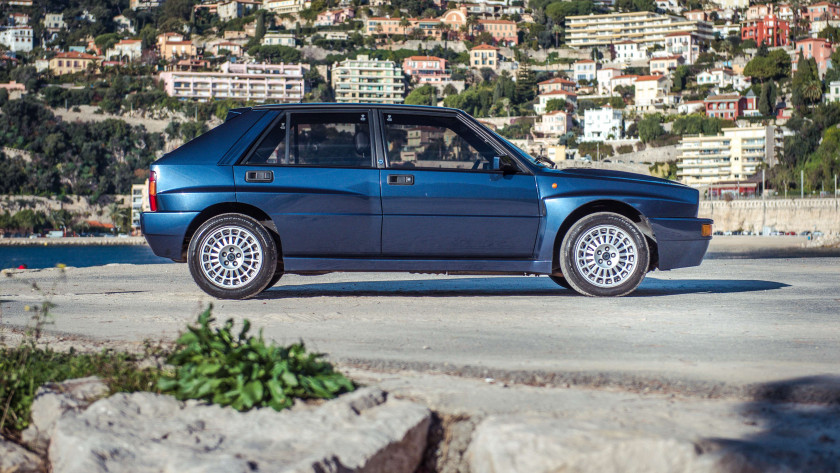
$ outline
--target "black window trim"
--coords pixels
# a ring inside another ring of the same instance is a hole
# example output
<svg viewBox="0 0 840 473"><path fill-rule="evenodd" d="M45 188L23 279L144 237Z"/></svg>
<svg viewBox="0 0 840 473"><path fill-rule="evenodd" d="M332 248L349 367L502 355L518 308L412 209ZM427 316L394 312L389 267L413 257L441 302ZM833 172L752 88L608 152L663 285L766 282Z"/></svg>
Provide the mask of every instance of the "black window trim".
<svg viewBox="0 0 840 473"><path fill-rule="evenodd" d="M374 147L377 141L375 137L377 131L375 110L364 107L343 107L334 109L314 108L293 108L286 110L281 110L277 117L269 123L266 127L251 144L243 155L234 165L241 166L266 167L311 168L326 169L378 169L376 155L381 151ZM368 113L369 136L371 147L371 166L330 166L308 165L289 165L291 134L291 118L294 113L303 114L324 114L347 113ZM284 139L284 156L281 163L272 164L264 163L247 163L262 142L281 120L285 120L285 126L287 135Z"/></svg>
<svg viewBox="0 0 840 473"><path fill-rule="evenodd" d="M463 113L456 111L435 110L433 111L423 111L422 116L437 116L450 118L454 117L490 145L499 156L509 156L516 164L518 170L517 174L534 175L529 167L520 162L519 157L492 136L488 134L486 130L469 120L464 118ZM404 171L407 169L391 167L387 149L385 128L387 124L384 118L384 114L409 115L419 115L406 110L382 108L378 110L380 127L379 134L385 169ZM462 172L493 174L503 173L500 170L445 168L415 167L410 170L427 171Z"/></svg>

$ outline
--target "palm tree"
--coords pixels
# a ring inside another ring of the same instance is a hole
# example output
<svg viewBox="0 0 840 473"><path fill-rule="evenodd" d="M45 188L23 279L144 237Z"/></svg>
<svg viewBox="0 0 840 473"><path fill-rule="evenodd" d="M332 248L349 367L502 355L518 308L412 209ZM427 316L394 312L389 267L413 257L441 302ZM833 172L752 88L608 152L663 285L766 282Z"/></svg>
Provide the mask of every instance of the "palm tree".
<svg viewBox="0 0 840 473"><path fill-rule="evenodd" d="M801 91L802 97L812 104L817 103L822 97L822 89L821 82L817 80L812 80L803 85Z"/></svg>
<svg viewBox="0 0 840 473"><path fill-rule="evenodd" d="M403 32L403 36L407 36L407 29L411 24L407 17L403 16L400 20L399 24L402 28Z"/></svg>
<svg viewBox="0 0 840 473"><path fill-rule="evenodd" d="M563 32L563 28L559 25L558 24L554 24L551 31L555 36L555 47L559 47L559 34Z"/></svg>

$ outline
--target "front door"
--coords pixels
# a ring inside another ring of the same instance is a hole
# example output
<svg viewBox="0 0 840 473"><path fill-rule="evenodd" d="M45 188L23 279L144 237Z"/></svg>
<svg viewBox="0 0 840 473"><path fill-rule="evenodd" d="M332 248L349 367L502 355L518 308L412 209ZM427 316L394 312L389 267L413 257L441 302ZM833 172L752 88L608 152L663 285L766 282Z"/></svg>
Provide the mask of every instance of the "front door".
<svg viewBox="0 0 840 473"><path fill-rule="evenodd" d="M382 235L382 252L385 257L429 257L506 258L520 259L532 257L540 220L540 213L535 177L523 168L514 173L504 173L493 168L494 158L513 160L487 136L453 113L414 113L384 111L379 118L383 128L388 163L381 176L383 220Z"/></svg>
<svg viewBox="0 0 840 473"><path fill-rule="evenodd" d="M369 110L351 111L309 111L305 112L288 112L277 120L241 164L234 167L237 201L255 206L269 214L278 230L284 256L315 257L346 256L379 256L381 247L381 211L379 177L372 155L371 117Z"/></svg>

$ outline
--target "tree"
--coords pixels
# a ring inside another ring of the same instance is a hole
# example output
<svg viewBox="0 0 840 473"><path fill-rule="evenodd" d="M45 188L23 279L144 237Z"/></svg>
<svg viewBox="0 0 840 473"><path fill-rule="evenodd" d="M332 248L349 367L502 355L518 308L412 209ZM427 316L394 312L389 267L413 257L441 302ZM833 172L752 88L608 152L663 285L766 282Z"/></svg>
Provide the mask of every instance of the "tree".
<svg viewBox="0 0 840 473"><path fill-rule="evenodd" d="M534 73L527 65L523 64L519 69L517 73L517 78L515 88L515 98L517 103L523 103L533 100L536 94L535 90L536 86L536 79Z"/></svg>
<svg viewBox="0 0 840 473"><path fill-rule="evenodd" d="M822 38L827 39L831 42L834 43L840 42L840 28L837 28L831 25L827 25L823 30L818 33L818 38Z"/></svg>
<svg viewBox="0 0 840 473"><path fill-rule="evenodd" d="M405 104L412 105L429 105L431 106L436 105L436 91L432 85L426 84L411 91L407 96L405 100Z"/></svg>
<svg viewBox="0 0 840 473"><path fill-rule="evenodd" d="M744 75L755 78L763 82L770 79L777 80L789 76L790 70L790 58L784 50L779 49L771 52L764 56L757 55L744 67Z"/></svg>
<svg viewBox="0 0 840 473"><path fill-rule="evenodd" d="M255 34L253 40L254 44L260 44L262 39L266 32L266 27L265 23L266 17L266 10L260 9L257 13L257 17L255 29Z"/></svg>
<svg viewBox="0 0 840 473"><path fill-rule="evenodd" d="M546 102L545 110L546 114L554 111L559 110L565 111L567 106L566 100L562 99L551 99Z"/></svg>
<svg viewBox="0 0 840 473"><path fill-rule="evenodd" d="M760 94L759 92L758 108L760 113L764 116L772 116L772 106L770 102L770 85L773 82L767 82L762 84Z"/></svg>
<svg viewBox="0 0 840 473"><path fill-rule="evenodd" d="M679 65L674 72L672 77L673 83L671 90L675 92L679 92L683 90L687 84L687 80L690 73L689 67L685 65Z"/></svg>
<svg viewBox="0 0 840 473"><path fill-rule="evenodd" d="M638 126L638 131L640 140L645 143L652 141L666 134L664 129L661 124L661 116L657 114L644 115Z"/></svg>

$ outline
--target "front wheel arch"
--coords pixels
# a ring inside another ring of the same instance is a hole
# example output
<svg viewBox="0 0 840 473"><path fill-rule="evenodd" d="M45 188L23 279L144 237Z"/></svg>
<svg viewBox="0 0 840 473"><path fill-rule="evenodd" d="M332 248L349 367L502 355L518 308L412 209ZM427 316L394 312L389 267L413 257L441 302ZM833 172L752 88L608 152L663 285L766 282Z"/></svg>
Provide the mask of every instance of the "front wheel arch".
<svg viewBox="0 0 840 473"><path fill-rule="evenodd" d="M659 254L656 239L649 221L640 211L628 204L617 200L597 200L582 205L570 213L563 222L556 233L552 253L552 270L560 272L559 250L563 240L568 232L575 223L591 214L602 212L613 213L624 216L632 221L639 229L645 237L650 251L650 261L648 271L652 271L658 267Z"/></svg>

